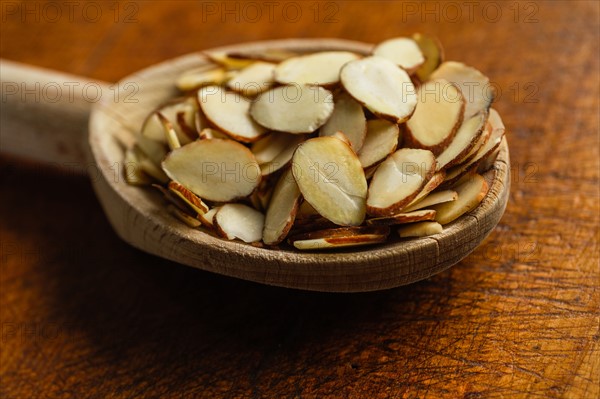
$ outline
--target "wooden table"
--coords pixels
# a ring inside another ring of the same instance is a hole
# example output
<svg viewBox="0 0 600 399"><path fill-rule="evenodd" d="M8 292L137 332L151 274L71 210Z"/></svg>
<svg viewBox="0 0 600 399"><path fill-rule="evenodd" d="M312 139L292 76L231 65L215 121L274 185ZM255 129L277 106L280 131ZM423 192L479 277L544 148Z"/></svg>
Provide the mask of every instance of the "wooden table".
<svg viewBox="0 0 600 399"><path fill-rule="evenodd" d="M512 187L508 208L500 224L480 248L455 267L428 280L389 291L354 295L319 294L269 287L218 276L157 259L129 247L114 235L95 199L88 180L5 157L1 158L0 289L1 317L0 398L113 398L170 397L216 398L597 398L599 394L599 129L599 4L585 1L497 2L293 2L263 3L182 1L61 3L3 1L2 6L1 57L112 82L147 65L178 55L232 42L288 37L342 37L370 42L418 31L434 33L445 43L447 58L461 60L486 72L502 91L496 105L507 125L512 159Z"/></svg>

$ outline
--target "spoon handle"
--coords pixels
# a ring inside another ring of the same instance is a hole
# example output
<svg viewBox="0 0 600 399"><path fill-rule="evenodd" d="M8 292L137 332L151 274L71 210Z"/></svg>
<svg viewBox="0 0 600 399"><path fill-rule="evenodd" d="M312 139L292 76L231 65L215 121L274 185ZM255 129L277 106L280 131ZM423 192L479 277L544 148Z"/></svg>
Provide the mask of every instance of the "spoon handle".
<svg viewBox="0 0 600 399"><path fill-rule="evenodd" d="M88 130L88 121L91 108L94 103L100 100L101 96L109 92L109 83L94 81L81 77L1 59L0 63L1 101L0 123L1 139L0 152L78 173L86 173L86 159L84 145Z"/></svg>

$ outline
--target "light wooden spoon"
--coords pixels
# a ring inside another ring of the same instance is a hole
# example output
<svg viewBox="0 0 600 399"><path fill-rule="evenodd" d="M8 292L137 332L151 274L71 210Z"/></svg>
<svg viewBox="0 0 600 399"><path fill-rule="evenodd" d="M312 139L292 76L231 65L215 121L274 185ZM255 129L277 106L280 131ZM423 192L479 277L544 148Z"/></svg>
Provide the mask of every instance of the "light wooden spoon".
<svg viewBox="0 0 600 399"><path fill-rule="evenodd" d="M123 178L123 148L133 142L132 132L139 129L144 118L154 107L177 94L173 82L181 72L203 65L208 60L200 53L194 53L155 65L125 78L112 87L107 84L5 61L0 64L3 95L2 104L2 151L88 173L106 215L118 235L133 246L152 254L197 268L260 283L307 290L338 292L352 292L381 290L414 282L436 274L457 263L475 249L497 224L506 208L510 183L508 146L504 140L494 167L485 175L491 188L482 203L473 211L445 227L442 233L427 238L400 240L393 231L390 242L377 246L330 252L305 252L265 249L237 242L223 240L201 230L191 229L167 213L162 197L153 190L128 185ZM373 46L364 43L333 39L299 39L248 43L215 49L209 51L238 52L277 48L304 52L337 49L368 53ZM53 84L62 87L62 94L57 101L52 95ZM24 92L23 82L29 90L38 83L39 94ZM95 99L98 88L102 94L101 100L90 105ZM68 87L73 87L72 93L67 92Z"/></svg>

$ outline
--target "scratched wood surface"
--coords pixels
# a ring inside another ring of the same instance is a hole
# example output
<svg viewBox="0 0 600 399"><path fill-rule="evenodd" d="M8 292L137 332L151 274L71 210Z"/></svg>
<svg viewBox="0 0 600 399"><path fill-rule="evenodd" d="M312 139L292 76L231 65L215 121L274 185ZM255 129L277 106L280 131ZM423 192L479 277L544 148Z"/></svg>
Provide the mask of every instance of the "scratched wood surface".
<svg viewBox="0 0 600 399"><path fill-rule="evenodd" d="M4 1L0 29L1 57L112 82L154 62L201 49L241 41L286 37L341 37L371 42L416 31L433 32L445 43L447 58L462 60L486 72L502 91L496 105L507 124L512 164L512 190L506 214L494 232L472 255L448 271L420 283L383 292L353 295L320 294L274 288L222 277L157 259L128 247L112 233L87 180L4 157L0 158L0 317L1 323L0 398L110 398L171 397L218 398L596 398L599 394L600 353L599 224L599 6L594 2L361 2L299 2L257 3L260 13L241 2L76 2L77 6L62 6L60 16L49 2Z"/></svg>

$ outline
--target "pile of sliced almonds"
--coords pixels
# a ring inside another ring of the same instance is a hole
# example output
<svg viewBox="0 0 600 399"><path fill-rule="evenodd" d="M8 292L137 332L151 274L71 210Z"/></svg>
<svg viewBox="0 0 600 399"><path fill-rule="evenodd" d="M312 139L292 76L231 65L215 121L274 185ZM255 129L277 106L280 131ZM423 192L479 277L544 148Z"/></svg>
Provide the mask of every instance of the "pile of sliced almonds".
<svg viewBox="0 0 600 399"><path fill-rule="evenodd" d="M167 209L191 228L205 228L223 238L271 247L287 242L301 251L384 243L394 229L401 238L433 235L442 232L444 226L477 207L489 189L481 174L493 164L505 131L500 115L490 107L494 97L487 77L473 67L444 59L442 48L436 39L419 33L412 36L390 39L374 47L369 56L342 50L300 54L283 49L230 54L208 53L206 65L183 73L174 83L183 94L160 107L147 116L134 146L126 151L126 181L132 185L155 185L169 202Z"/></svg>

